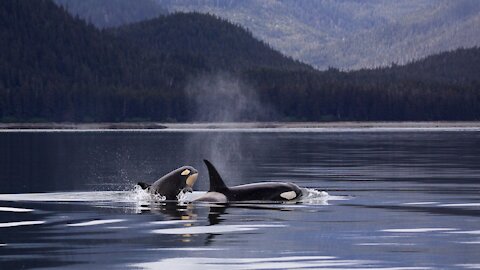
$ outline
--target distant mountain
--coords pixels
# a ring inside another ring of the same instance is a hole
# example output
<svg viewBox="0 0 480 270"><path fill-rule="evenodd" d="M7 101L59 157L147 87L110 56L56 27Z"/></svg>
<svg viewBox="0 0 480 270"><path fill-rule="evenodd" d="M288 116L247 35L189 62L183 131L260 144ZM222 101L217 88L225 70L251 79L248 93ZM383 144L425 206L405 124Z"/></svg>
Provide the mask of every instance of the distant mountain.
<svg viewBox="0 0 480 270"><path fill-rule="evenodd" d="M76 15L93 24L100 28L114 27L153 18L166 14L167 10L163 8L154 0L53 0L58 4L66 8L71 14Z"/></svg>
<svg viewBox="0 0 480 270"><path fill-rule="evenodd" d="M395 1L385 0L363 1L347 0L343 1L325 0L244 0L240 1L230 0L219 1L215 0L155 0L162 6L172 11L196 11L214 14L246 27L257 36L285 54L311 64L321 69L332 67L346 69L356 69L390 65L391 63L404 64L416 59L424 58L429 55L462 47L480 46L480 2L476 0L425 0L415 1L405 0Z"/></svg>

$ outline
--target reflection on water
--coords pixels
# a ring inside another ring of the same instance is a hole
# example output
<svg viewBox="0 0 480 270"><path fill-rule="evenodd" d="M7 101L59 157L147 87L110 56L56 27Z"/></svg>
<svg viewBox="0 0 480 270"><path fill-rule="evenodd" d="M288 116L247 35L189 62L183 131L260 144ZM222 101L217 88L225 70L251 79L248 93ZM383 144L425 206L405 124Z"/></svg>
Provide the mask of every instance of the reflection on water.
<svg viewBox="0 0 480 270"><path fill-rule="evenodd" d="M480 134L473 132L391 132L339 132L335 133L313 132L304 133L288 132L259 133L255 132L203 132L29 133L0 133L0 269L90 269L95 268L136 269L476 269L480 264L480 151ZM205 192L197 191L184 197L181 202L156 201L132 186L139 181L151 182L172 169L188 163L201 171L195 190L208 190L208 181L202 158L212 159L230 186L259 181L290 181L304 187L304 198L296 203L233 203L226 205L191 202Z"/></svg>

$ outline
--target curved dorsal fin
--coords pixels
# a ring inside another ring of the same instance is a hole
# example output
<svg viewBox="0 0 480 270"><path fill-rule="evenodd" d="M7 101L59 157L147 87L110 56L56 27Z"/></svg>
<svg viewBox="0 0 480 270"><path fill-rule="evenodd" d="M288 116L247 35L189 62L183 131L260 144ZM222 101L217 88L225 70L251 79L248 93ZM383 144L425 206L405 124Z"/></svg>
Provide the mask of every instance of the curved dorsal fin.
<svg viewBox="0 0 480 270"><path fill-rule="evenodd" d="M228 189L228 188L219 174L215 168L208 160L203 160L206 165L208 170L209 176L210 186L209 191L219 192L223 192Z"/></svg>

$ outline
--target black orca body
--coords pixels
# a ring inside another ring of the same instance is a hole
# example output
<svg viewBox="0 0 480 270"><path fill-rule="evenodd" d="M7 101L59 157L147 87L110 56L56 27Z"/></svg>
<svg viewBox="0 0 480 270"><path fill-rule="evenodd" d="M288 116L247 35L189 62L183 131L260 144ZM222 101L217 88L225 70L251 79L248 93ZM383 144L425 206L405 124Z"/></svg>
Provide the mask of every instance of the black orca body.
<svg viewBox="0 0 480 270"><path fill-rule="evenodd" d="M219 174L213 165L207 160L204 161L208 169L210 181L210 187L208 192L197 200L198 201L214 202L225 203L231 201L292 201L301 197L302 193L301 189L296 185L292 183L278 182L265 182L242 185L231 187L227 187Z"/></svg>
<svg viewBox="0 0 480 270"><path fill-rule="evenodd" d="M150 185L139 181L138 185L142 188L148 191L150 194L164 196L168 200L177 200L177 197L180 192L184 192L186 191L191 192L194 184L198 176L198 171L190 166L184 166L165 175Z"/></svg>

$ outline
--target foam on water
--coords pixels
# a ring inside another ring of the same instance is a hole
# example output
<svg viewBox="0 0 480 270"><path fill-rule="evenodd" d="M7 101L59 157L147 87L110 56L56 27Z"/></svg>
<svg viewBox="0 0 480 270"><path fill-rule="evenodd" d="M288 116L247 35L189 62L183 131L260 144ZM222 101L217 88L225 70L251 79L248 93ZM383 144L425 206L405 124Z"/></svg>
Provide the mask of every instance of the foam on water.
<svg viewBox="0 0 480 270"><path fill-rule="evenodd" d="M300 198L300 202L308 204L317 204L324 205L328 204L328 201L331 197L327 192L314 189L305 188L301 188L302 193L302 197Z"/></svg>
<svg viewBox="0 0 480 270"><path fill-rule="evenodd" d="M348 200L352 199L352 197L347 195L348 196L342 195L332 195L324 191L319 190L310 188L301 188L303 195L300 199L299 202L303 204L310 205L328 205L330 200L331 201L339 201Z"/></svg>

